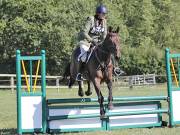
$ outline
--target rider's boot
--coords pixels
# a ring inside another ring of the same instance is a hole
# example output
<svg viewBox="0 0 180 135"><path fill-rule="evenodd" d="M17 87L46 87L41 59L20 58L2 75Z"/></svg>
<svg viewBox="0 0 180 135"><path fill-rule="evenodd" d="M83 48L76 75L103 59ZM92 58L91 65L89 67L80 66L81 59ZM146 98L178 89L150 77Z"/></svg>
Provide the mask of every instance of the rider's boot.
<svg viewBox="0 0 180 135"><path fill-rule="evenodd" d="M82 61L79 61L79 64L78 73L76 77L76 81L83 81L82 72L81 74L83 66L83 65Z"/></svg>

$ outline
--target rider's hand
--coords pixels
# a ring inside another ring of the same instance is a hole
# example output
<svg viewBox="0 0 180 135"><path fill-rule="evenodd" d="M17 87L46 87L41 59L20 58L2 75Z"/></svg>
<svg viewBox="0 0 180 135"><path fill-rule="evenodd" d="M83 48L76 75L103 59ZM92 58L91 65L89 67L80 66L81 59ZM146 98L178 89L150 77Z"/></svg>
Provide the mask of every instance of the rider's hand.
<svg viewBox="0 0 180 135"><path fill-rule="evenodd" d="M98 43L96 41L92 40L91 44L92 42L92 46L97 46Z"/></svg>

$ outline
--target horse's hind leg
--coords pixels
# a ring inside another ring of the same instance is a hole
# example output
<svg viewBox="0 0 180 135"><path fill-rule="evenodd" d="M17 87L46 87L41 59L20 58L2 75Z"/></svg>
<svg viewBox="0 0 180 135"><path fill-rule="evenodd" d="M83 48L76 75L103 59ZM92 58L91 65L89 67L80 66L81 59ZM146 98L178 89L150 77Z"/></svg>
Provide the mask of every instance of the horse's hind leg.
<svg viewBox="0 0 180 135"><path fill-rule="evenodd" d="M80 81L78 81L79 88L78 93L79 96L83 97L84 95L84 93L82 87L82 82Z"/></svg>
<svg viewBox="0 0 180 135"><path fill-rule="evenodd" d="M76 80L70 77L68 84L68 87L71 88L72 88L72 84L73 85L75 81Z"/></svg>
<svg viewBox="0 0 180 135"><path fill-rule="evenodd" d="M86 96L90 96L92 94L91 85L90 81L87 81L88 87L87 91L85 92Z"/></svg>

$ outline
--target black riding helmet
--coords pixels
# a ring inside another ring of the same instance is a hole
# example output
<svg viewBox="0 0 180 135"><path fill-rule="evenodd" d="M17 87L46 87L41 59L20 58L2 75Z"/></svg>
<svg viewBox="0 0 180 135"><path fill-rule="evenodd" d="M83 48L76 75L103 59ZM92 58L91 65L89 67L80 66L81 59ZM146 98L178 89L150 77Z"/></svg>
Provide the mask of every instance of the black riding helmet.
<svg viewBox="0 0 180 135"><path fill-rule="evenodd" d="M96 9L96 13L95 17L100 20L104 19L105 15L106 13L107 15L107 10L105 6L101 4L102 5L97 6Z"/></svg>
<svg viewBox="0 0 180 135"><path fill-rule="evenodd" d="M107 10L105 6L101 4L102 5L97 6L96 9L96 14L99 13L106 14L107 12Z"/></svg>

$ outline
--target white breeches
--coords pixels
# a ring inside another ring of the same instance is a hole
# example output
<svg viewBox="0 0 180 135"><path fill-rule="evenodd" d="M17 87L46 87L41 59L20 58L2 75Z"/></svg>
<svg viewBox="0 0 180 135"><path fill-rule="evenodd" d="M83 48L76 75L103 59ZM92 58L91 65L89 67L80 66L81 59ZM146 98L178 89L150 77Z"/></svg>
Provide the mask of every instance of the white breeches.
<svg viewBox="0 0 180 135"><path fill-rule="evenodd" d="M78 61L82 60L80 61L84 62L86 61L87 54L87 50L88 51L90 47L90 43L85 42L81 41L79 42L80 46L80 50L81 52L79 56L78 57Z"/></svg>

